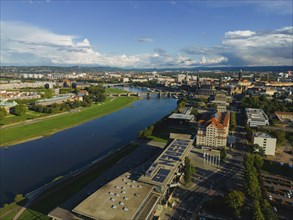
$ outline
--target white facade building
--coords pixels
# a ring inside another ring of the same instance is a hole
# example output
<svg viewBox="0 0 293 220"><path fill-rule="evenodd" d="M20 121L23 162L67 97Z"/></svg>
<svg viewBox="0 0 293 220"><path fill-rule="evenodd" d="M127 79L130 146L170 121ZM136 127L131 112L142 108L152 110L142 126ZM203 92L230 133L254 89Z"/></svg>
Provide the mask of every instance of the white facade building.
<svg viewBox="0 0 293 220"><path fill-rule="evenodd" d="M254 135L253 140L253 144L257 144L264 149L265 156L266 155L275 155L276 145L277 139L269 134L260 132L256 132Z"/></svg>

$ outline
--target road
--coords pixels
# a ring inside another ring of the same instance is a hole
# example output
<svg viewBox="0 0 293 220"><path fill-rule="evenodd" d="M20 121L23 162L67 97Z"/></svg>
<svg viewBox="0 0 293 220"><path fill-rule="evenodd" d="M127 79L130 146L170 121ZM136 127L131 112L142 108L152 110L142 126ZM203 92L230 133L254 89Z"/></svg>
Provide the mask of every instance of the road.
<svg viewBox="0 0 293 220"><path fill-rule="evenodd" d="M182 189L178 189L175 194L183 196L180 198L181 202L178 205L173 213L171 218L172 220L179 219L184 220L191 219L195 219L200 209L203 204L211 195L215 194L216 190L219 189L226 184L226 181L230 179L241 170L242 166L242 159L243 157L241 153L237 152L232 152L232 158L227 160L223 167L216 172L200 180L196 179L196 186L185 194L183 194Z"/></svg>
<svg viewBox="0 0 293 220"><path fill-rule="evenodd" d="M268 125L270 126L266 125L268 126L262 126L263 129L272 130L284 130L282 131L293 133L293 128L291 127L284 127L272 126Z"/></svg>

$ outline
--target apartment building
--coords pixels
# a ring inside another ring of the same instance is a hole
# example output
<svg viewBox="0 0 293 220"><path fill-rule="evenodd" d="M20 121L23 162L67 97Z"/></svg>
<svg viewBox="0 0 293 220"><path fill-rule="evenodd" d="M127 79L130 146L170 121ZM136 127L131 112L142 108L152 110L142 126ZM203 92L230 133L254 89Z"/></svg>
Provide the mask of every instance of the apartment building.
<svg viewBox="0 0 293 220"><path fill-rule="evenodd" d="M205 115L203 118L199 120L198 124L198 128L196 141L196 145L199 146L207 146L219 148L220 147L225 147L227 144L227 140L229 129L230 114L226 112L217 112L211 115Z"/></svg>

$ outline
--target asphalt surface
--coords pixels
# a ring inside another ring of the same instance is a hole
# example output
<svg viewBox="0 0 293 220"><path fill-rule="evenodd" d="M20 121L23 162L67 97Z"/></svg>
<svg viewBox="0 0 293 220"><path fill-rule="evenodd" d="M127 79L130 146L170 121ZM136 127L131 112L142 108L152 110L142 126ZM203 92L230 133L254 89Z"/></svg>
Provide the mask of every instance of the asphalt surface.
<svg viewBox="0 0 293 220"><path fill-rule="evenodd" d="M211 174L199 180L198 178L194 178L196 185L194 188L189 191L183 190L179 188L175 190L174 194L178 196L181 200L172 215L171 219L176 220L180 219L183 220L191 219L195 219L203 203L212 195L219 189L226 184L226 181L230 179L241 170L242 166L242 155L233 151L232 155L234 156L230 159L228 159L226 163L218 171Z"/></svg>

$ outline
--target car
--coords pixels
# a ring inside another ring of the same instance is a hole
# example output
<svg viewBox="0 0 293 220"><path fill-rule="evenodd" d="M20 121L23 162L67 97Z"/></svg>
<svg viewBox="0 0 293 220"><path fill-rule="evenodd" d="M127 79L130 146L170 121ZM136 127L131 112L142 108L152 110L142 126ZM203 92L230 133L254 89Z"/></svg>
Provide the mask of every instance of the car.
<svg viewBox="0 0 293 220"><path fill-rule="evenodd" d="M272 201L273 200L272 195L269 195L269 200Z"/></svg>
<svg viewBox="0 0 293 220"><path fill-rule="evenodd" d="M276 213L277 212L277 208L275 207L273 207L273 209Z"/></svg>

